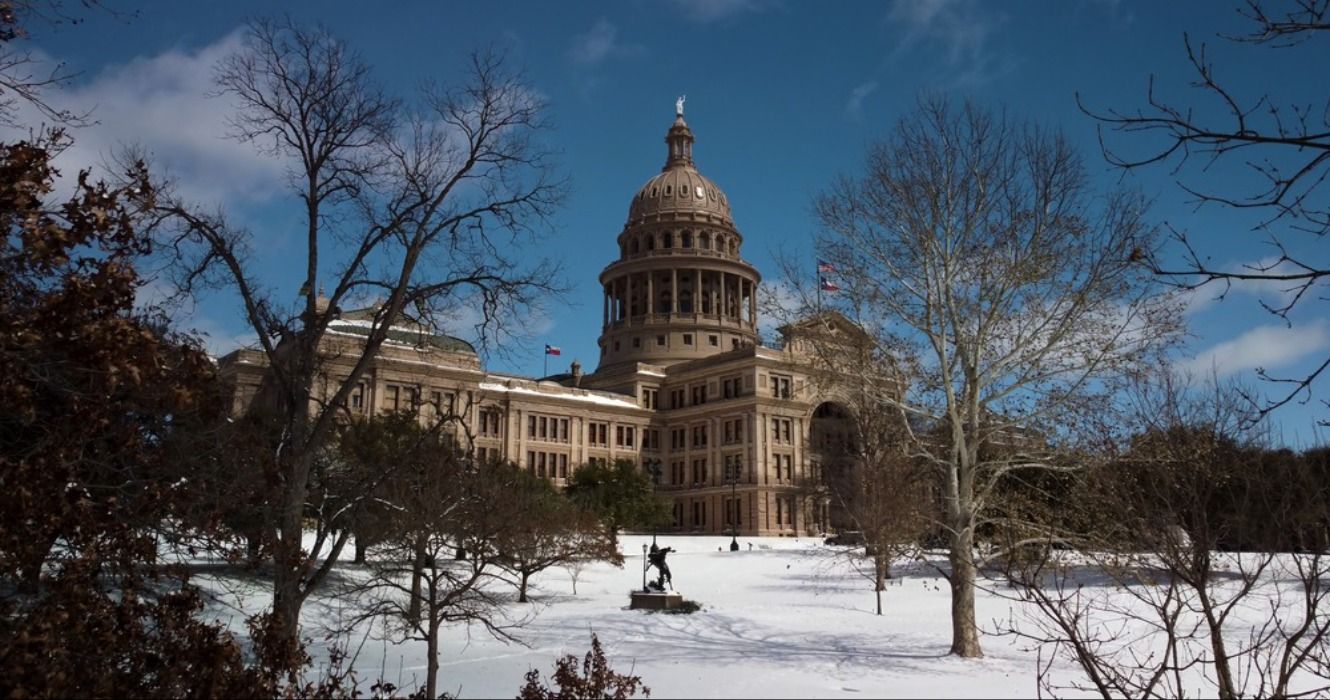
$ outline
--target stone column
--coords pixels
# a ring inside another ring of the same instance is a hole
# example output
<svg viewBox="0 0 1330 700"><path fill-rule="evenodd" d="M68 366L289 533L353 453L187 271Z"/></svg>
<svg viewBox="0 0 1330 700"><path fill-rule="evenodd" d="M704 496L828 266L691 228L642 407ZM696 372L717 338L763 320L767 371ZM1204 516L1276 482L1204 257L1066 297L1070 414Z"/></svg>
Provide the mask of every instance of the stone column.
<svg viewBox="0 0 1330 700"><path fill-rule="evenodd" d="M634 275L630 273L629 275L626 275L626 290L625 313L624 311L625 318L631 319L633 310L632 306L634 287Z"/></svg>
<svg viewBox="0 0 1330 700"><path fill-rule="evenodd" d="M728 275L722 271L720 274L720 317L722 321L725 319L728 308L727 303L728 298L727 293L726 283Z"/></svg>
<svg viewBox="0 0 1330 700"><path fill-rule="evenodd" d="M656 308L654 286L654 273L649 271L646 273L646 298L647 296L646 312L648 316L652 315L656 312Z"/></svg>
<svg viewBox="0 0 1330 700"><path fill-rule="evenodd" d="M702 271L701 267L694 267L693 272L693 313L698 314L702 313Z"/></svg>
<svg viewBox="0 0 1330 700"><path fill-rule="evenodd" d="M603 286L602 290L603 298L603 309L602 314L603 328L608 327L609 317L609 292Z"/></svg>
<svg viewBox="0 0 1330 700"><path fill-rule="evenodd" d="M749 326L753 327L757 327L757 285L753 282L749 282Z"/></svg>
<svg viewBox="0 0 1330 700"><path fill-rule="evenodd" d="M669 311L672 314L677 314L679 311L679 305L678 272L677 268L671 268L671 285L670 289L671 299L671 307Z"/></svg>

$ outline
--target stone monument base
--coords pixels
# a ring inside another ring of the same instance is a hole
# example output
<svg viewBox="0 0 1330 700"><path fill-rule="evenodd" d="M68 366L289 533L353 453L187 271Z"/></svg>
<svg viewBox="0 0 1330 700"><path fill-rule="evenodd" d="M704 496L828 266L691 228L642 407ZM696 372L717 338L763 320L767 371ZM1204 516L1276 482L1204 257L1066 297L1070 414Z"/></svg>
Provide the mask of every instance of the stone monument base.
<svg viewBox="0 0 1330 700"><path fill-rule="evenodd" d="M638 590L631 593L630 609L659 610L666 610L681 607L684 601L682 595L675 591L663 592L650 591L646 592Z"/></svg>

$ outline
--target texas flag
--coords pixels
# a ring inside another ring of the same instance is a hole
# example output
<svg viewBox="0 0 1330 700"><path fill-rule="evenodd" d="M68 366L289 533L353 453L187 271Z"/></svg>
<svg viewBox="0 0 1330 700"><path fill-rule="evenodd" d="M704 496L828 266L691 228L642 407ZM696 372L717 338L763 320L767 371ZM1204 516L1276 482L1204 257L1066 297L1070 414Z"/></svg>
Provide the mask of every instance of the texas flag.
<svg viewBox="0 0 1330 700"><path fill-rule="evenodd" d="M834 282L826 277L821 277L820 288L823 291L832 292L836 292L840 291L840 287Z"/></svg>
<svg viewBox="0 0 1330 700"><path fill-rule="evenodd" d="M835 266L828 262L819 259L817 263L817 269L818 273L835 273Z"/></svg>
<svg viewBox="0 0 1330 700"><path fill-rule="evenodd" d="M561 355L561 350L559 347L546 344L545 347L545 354L548 355L558 356Z"/></svg>

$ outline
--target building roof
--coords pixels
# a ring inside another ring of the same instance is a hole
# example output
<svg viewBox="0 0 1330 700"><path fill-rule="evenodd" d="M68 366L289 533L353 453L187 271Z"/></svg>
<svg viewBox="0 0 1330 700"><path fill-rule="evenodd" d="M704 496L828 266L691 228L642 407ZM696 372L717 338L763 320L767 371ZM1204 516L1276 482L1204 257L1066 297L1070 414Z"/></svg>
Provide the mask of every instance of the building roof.
<svg viewBox="0 0 1330 700"><path fill-rule="evenodd" d="M388 330L386 341L393 343L414 346L427 345L448 352L476 355L476 350L470 343L454 336L430 331L427 327L413 319L404 316ZM377 306L343 312L328 323L328 331L368 337L379 311Z"/></svg>

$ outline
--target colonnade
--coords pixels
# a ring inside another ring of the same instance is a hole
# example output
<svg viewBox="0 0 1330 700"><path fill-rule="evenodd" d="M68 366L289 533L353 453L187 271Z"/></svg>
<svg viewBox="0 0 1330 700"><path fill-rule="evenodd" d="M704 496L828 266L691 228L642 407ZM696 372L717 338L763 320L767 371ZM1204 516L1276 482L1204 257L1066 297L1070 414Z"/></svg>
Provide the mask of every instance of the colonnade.
<svg viewBox="0 0 1330 700"><path fill-rule="evenodd" d="M728 272L698 268L673 268L667 271L642 272L625 275L610 281L603 290L603 326L649 314L695 314L719 317L754 327L757 319L755 281L745 276Z"/></svg>

